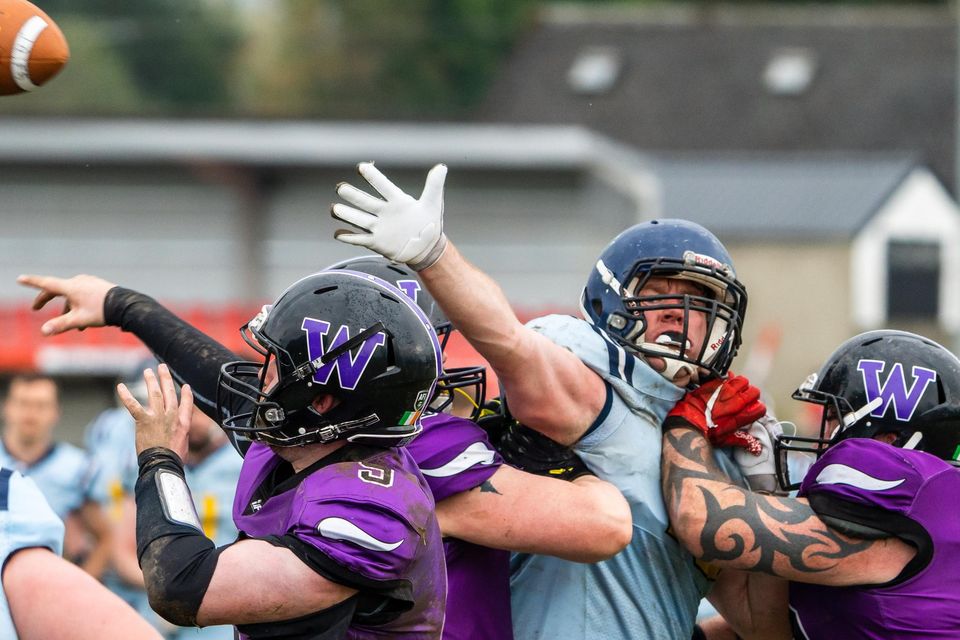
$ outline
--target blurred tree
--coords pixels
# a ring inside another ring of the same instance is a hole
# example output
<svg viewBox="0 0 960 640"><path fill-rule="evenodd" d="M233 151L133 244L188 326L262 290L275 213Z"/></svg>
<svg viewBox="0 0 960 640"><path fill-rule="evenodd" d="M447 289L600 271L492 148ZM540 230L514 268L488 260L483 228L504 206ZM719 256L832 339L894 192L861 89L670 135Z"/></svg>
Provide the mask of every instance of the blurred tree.
<svg viewBox="0 0 960 640"><path fill-rule="evenodd" d="M241 93L249 101L254 111L263 114L297 113L331 118L436 117L455 117L479 100L497 66L520 31L531 21L537 0L410 0L400 3L383 0L290 0L276 6L277 14L257 24L257 30L242 57L242 67L251 71Z"/></svg>
<svg viewBox="0 0 960 640"><path fill-rule="evenodd" d="M8 97L0 101L0 114L50 114L79 113L95 115L121 114L146 111L149 106L133 81L129 67L113 47L111 35L98 23L76 17L66 16L56 20L68 38L71 51L71 60L58 77L41 89L31 93ZM95 65L86 61L96 61Z"/></svg>
<svg viewBox="0 0 960 640"><path fill-rule="evenodd" d="M225 109L233 106L233 97L230 92L235 52L242 36L235 6L229 2L190 2L183 0L138 0L132 3L115 0L40 0L39 5L61 25L75 16L97 24L102 31L102 45L129 69L129 77L135 86L134 90L152 103L147 110L192 112ZM99 67L100 58L81 59L74 55L71 66ZM64 28L71 45L76 37Z"/></svg>

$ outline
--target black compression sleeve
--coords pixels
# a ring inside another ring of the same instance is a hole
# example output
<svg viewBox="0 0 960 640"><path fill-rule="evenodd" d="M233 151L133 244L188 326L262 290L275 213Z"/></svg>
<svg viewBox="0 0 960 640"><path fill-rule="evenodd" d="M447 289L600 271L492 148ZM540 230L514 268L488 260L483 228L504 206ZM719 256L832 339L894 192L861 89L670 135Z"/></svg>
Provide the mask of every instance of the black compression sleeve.
<svg viewBox="0 0 960 640"><path fill-rule="evenodd" d="M167 620L180 626L195 626L197 614L215 571L219 555L226 547L218 549L202 532L184 476L182 461L173 451L159 446L145 451L138 456L139 474L135 490L137 551L151 608Z"/></svg>
<svg viewBox="0 0 960 640"><path fill-rule="evenodd" d="M104 302L104 315L106 324L134 334L162 361L168 364L178 382L190 384L193 390L197 405L204 413L220 423L216 412L216 402L219 374L223 364L237 360L237 356L225 347L186 322L147 295L121 287L114 287L108 292Z"/></svg>

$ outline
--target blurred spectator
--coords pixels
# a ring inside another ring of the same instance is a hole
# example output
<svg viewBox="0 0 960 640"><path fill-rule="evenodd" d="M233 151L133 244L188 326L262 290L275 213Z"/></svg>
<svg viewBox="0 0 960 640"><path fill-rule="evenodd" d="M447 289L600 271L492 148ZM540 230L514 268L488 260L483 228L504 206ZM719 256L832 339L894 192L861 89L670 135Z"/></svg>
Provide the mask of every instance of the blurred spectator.
<svg viewBox="0 0 960 640"><path fill-rule="evenodd" d="M99 578L108 564L111 551L111 533L106 517L91 493L95 467L93 460L80 448L53 439L53 431L60 418L58 385L51 377L37 374L19 374L12 379L3 406L4 426L0 448L0 465L18 471L34 480L57 515L65 521L67 527L65 556L74 561L94 577Z"/></svg>
<svg viewBox="0 0 960 640"><path fill-rule="evenodd" d="M165 624L150 610L134 545L132 550L128 549L124 539L135 535L135 510L133 490L137 475L134 422L126 408L116 406L105 409L87 425L84 435L84 445L95 462L97 470L92 487L92 494L102 506L112 531L113 543L110 566L104 574L103 581L107 587L157 627L162 628ZM142 368L156 366L156 360L150 360L135 368L135 374L120 379L135 393L144 394L132 381L142 378Z"/></svg>

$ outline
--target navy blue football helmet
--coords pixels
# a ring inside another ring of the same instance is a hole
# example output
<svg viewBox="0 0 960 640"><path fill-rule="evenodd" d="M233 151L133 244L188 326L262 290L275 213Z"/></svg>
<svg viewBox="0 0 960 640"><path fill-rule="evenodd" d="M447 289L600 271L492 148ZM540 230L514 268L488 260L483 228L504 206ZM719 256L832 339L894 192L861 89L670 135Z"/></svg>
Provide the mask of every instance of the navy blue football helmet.
<svg viewBox="0 0 960 640"><path fill-rule="evenodd" d="M225 364L221 370L217 402L223 428L236 434L277 446L292 446L341 440L383 446L402 446L423 431L418 417L434 393L435 382L442 369L442 356L438 340L427 317L402 291L376 277L347 270L318 272L297 281L240 330L246 342L266 358L262 363L239 361ZM314 399L322 395L332 395L337 403L323 414L314 409ZM270 382L268 372L275 366L276 380Z"/></svg>
<svg viewBox="0 0 960 640"><path fill-rule="evenodd" d="M775 444L778 480L784 489L796 488L800 483L789 474L788 454L793 451L821 456L827 448L847 438L869 438L886 433L895 434L894 446L924 451L957 465L960 458L960 360L941 345L920 335L897 330L879 330L863 333L844 342L829 357L818 373L810 375L793 394L793 399L823 406L819 437L781 436Z"/></svg>
<svg viewBox="0 0 960 640"><path fill-rule="evenodd" d="M324 270L347 269L375 276L397 287L418 305L430 321L440 340L441 350L445 349L454 327L433 297L423 285L416 273L406 265L393 262L379 255L366 255L344 260L329 266ZM476 421L479 417L486 399L486 369L482 365L468 367L445 368L437 382L436 394L430 404L431 411L443 412L453 404L455 397L460 396L471 404L473 411L469 418Z"/></svg>
<svg viewBox="0 0 960 640"><path fill-rule="evenodd" d="M615 237L601 254L589 277L581 298L581 310L585 318L620 344L640 356L662 358L667 366L661 375L673 383L680 371L686 371L694 382L726 374L739 348L747 300L745 288L737 279L728 252L715 236L698 224L678 219L659 219L633 226ZM678 335L662 336L655 343L645 340L646 322L643 312L675 308L684 312L683 330ZM636 295L654 277L676 278L691 281L703 289L703 295ZM706 338L698 352L692 353L682 345L689 345L687 320L689 312L703 312L707 320Z"/></svg>

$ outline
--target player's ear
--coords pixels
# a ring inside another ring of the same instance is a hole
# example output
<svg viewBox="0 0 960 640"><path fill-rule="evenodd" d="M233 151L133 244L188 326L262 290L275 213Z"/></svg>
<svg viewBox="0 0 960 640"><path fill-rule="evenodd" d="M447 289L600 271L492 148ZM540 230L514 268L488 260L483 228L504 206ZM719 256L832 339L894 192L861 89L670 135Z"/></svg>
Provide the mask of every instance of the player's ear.
<svg viewBox="0 0 960 640"><path fill-rule="evenodd" d="M330 394L321 394L314 398L311 404L314 410L319 414L324 414L339 404L339 400L334 396Z"/></svg>

